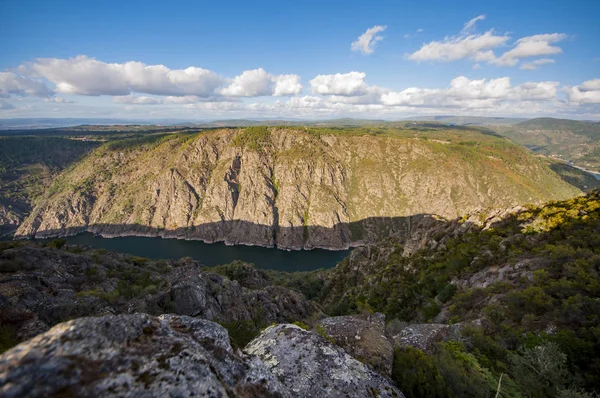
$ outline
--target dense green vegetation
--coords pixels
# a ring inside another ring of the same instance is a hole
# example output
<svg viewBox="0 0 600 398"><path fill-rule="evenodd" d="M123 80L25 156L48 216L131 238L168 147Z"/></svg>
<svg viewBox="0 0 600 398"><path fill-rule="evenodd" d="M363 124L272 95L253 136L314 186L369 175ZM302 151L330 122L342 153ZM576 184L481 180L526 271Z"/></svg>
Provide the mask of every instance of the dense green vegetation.
<svg viewBox="0 0 600 398"><path fill-rule="evenodd" d="M271 136L269 130L266 126L254 126L245 128L242 133L237 135L232 142L233 145L245 148L252 151L263 152L271 145Z"/></svg>
<svg viewBox="0 0 600 398"><path fill-rule="evenodd" d="M344 275L348 270L343 263L334 270L331 282L320 297L335 304L328 311L339 314L354 313L365 308L386 313L389 319L418 322L431 321L443 310L448 311L450 322L481 321L464 329L464 341L459 344L441 343L433 353L424 354L413 350L397 352L396 378L416 387L414 396L423 396L422 383L430 389L425 396L483 396L491 394L501 374L505 374L501 396L564 396L566 390L573 395L578 388L597 392L600 387L600 192L596 191L587 196L527 209L486 230L467 233L445 240L445 250L423 250L410 258L405 258L397 251L374 266L365 280L357 281ZM467 281L474 275L483 271L515 268L522 268L517 279L494 280L487 286L458 286L452 281ZM460 387L469 379L470 393ZM395 244L391 242L378 248L384 251Z"/></svg>
<svg viewBox="0 0 600 398"><path fill-rule="evenodd" d="M593 189L600 188L600 179L595 178L593 175L573 167L565 163L548 159L549 167L565 181L583 191L589 191ZM600 147L597 154L600 159Z"/></svg>

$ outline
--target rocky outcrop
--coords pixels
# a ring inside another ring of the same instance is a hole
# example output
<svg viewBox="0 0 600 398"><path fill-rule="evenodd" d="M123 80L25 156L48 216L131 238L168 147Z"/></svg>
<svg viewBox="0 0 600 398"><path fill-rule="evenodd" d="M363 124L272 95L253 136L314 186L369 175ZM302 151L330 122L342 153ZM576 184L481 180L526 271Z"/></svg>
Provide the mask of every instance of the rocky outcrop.
<svg viewBox="0 0 600 398"><path fill-rule="evenodd" d="M402 393L385 378L379 375L318 334L287 324L270 327L245 347L245 354L232 348L227 331L216 323L186 316L164 315L155 318L145 314L134 314L80 319L63 323L40 335L9 350L0 357L0 395L7 398L63 396L94 397L162 397L167 396L190 397L196 396L223 397L403 397Z"/></svg>
<svg viewBox="0 0 600 398"><path fill-rule="evenodd" d="M241 355L232 349L227 331L216 323L194 318L166 315L155 318L142 314L83 318L55 326L51 330L13 348L0 357L0 395L7 398L63 396L92 397L163 397L167 396L190 397L196 396L219 397L288 397L292 396L262 362Z"/></svg>
<svg viewBox="0 0 600 398"><path fill-rule="evenodd" d="M385 378L373 371L367 366L352 357L341 348L332 344L325 338L313 331L307 331L298 326L289 324L268 327L243 350L249 354L258 356L278 379L296 397L403 397L402 393Z"/></svg>
<svg viewBox="0 0 600 398"><path fill-rule="evenodd" d="M385 327L385 315L380 313L376 313L369 315L341 316L325 318L317 322L316 329L321 331L338 345L355 358L370 366L380 374L391 376L393 360L393 347L386 334Z"/></svg>
<svg viewBox="0 0 600 398"><path fill-rule="evenodd" d="M6 242L13 247L4 249L0 247L0 323L11 326L18 341L26 340L65 320L86 316L142 312L154 314L169 313L192 316L228 323L244 322L257 329L275 322L288 322L322 316L319 308L298 292L278 286L264 285L253 290L242 286L237 282L205 269L191 258L178 261L148 260L110 252L90 250L78 253L31 244Z"/></svg>
<svg viewBox="0 0 600 398"><path fill-rule="evenodd" d="M446 325L448 324L412 324L405 327L393 336L394 348L405 348L410 347L419 349L425 352L431 352L436 342L451 340L460 340L460 331L463 326L462 324Z"/></svg>
<svg viewBox="0 0 600 398"><path fill-rule="evenodd" d="M87 231L109 237L131 235L152 236L298 249L324 248L341 249L375 242L388 235L408 240L407 255L420 245L420 236L411 237L412 224L421 222L418 215L435 214L448 218L485 208L507 207L576 195L581 192L564 182L542 162L499 138L463 131L441 149L438 143L416 137L412 131L380 136L310 132L301 129L271 128L257 138L243 129L210 131L195 135L174 135L158 141L151 137L144 143L118 143L99 148L76 166L61 175L18 230L17 235L39 237L64 235ZM466 147L460 143L468 136L482 144L468 150L475 152L472 157L462 155Z"/></svg>

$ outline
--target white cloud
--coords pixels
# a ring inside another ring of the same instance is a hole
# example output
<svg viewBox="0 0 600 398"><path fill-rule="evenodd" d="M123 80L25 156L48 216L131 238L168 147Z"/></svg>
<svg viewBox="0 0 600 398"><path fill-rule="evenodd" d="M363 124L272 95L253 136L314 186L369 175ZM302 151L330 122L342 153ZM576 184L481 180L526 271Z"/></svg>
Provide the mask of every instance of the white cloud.
<svg viewBox="0 0 600 398"><path fill-rule="evenodd" d="M540 66L548 64L552 64L556 61L552 59L539 59L526 63L522 64L519 69L526 70L535 70Z"/></svg>
<svg viewBox="0 0 600 398"><path fill-rule="evenodd" d="M272 96L295 95L301 92L300 76L291 74L285 75L271 75L261 68L244 72L233 79L227 79L210 70L192 66L185 69L170 69L163 65L148 65L134 61L123 63L107 63L81 55L70 59L42 58L20 66L18 70L21 74L45 79L55 84L57 93L93 96L107 95L116 96L126 96L136 93L174 97L186 97L182 102L188 102L192 98L213 99L223 95L232 96ZM29 91L19 90L11 85L10 93L22 92L30 96L34 87L39 92L46 90L45 96L51 92L44 84L30 78L27 83L31 86ZM137 101L152 102L146 97L138 97ZM10 72L9 76L13 81L20 76ZM19 87L25 85L21 81ZM170 98L170 102L178 102ZM128 101L126 99L116 101Z"/></svg>
<svg viewBox="0 0 600 398"><path fill-rule="evenodd" d="M0 97L19 96L27 96L48 97L53 93L43 83L37 80L11 72L0 72Z"/></svg>
<svg viewBox="0 0 600 398"><path fill-rule="evenodd" d="M454 37L447 37L442 41L433 41L424 45L417 51L408 55L408 59L415 61L453 61L465 58L471 58L475 60L486 60L494 56L491 50L506 43L510 36L501 36L494 34L493 30L490 30L481 35L473 34L466 35L462 34Z"/></svg>
<svg viewBox="0 0 600 398"><path fill-rule="evenodd" d="M570 87L566 87L563 89L567 94L569 101L576 103L585 104L600 103L600 78L596 79L585 81L578 86Z"/></svg>
<svg viewBox="0 0 600 398"><path fill-rule="evenodd" d="M492 63L503 66L515 66L521 58L526 58L530 57L551 55L561 53L562 51L561 47L549 45L551 44L566 39L568 35L559 33L554 33L550 34L540 34L521 38L516 42L516 46L512 49L506 52L496 59L492 61Z"/></svg>
<svg viewBox="0 0 600 398"><path fill-rule="evenodd" d="M300 76L293 74L289 74L285 75L279 75L274 77L275 83L275 88L272 95L277 96L296 95L301 93L303 88L300 82Z"/></svg>
<svg viewBox="0 0 600 398"><path fill-rule="evenodd" d="M511 86L509 78L471 80L466 77L462 76L452 80L449 88L442 89L409 88L399 92L389 92L381 95L381 101L384 105L395 106L442 107L469 109L493 108L506 103L516 104L522 101L551 101L556 99L558 82L528 82L518 86Z"/></svg>
<svg viewBox="0 0 600 398"><path fill-rule="evenodd" d="M166 96L164 99L164 103L171 104L189 104L199 102L203 99L202 98L197 96Z"/></svg>
<svg viewBox="0 0 600 398"><path fill-rule="evenodd" d="M497 57L493 50L507 44L510 38L507 34L501 35L495 34L493 29L481 34L473 33L476 23L485 19L485 15L479 15L466 23L458 36L449 36L440 41L433 41L423 44L419 50L405 56L409 59L415 61L433 61L448 62L467 58L477 62L485 62L501 66L516 66L521 59L525 58L558 54L562 52L561 48L552 44L566 39L568 35L561 33L540 34L521 38L514 43L514 47ZM521 69L533 70L542 65L554 62L553 60L546 58L542 60L538 60L524 64Z"/></svg>
<svg viewBox="0 0 600 398"><path fill-rule="evenodd" d="M154 105L162 103L159 99L151 97L145 96L140 96L126 95L124 96L117 96L113 97L113 101L117 103L125 104L146 105Z"/></svg>
<svg viewBox="0 0 600 398"><path fill-rule="evenodd" d="M481 20L485 20L485 15L479 15L466 23L461 31L461 33L466 35L467 34L472 31L475 26L476 23Z"/></svg>
<svg viewBox="0 0 600 398"><path fill-rule="evenodd" d="M212 95L215 89L222 84L223 78L211 71L193 66L182 70L171 70L163 65L146 65L140 62L131 61L122 64L114 63L106 63L81 55L74 58L66 59L44 58L21 66L18 70L30 73L35 76L47 79L56 85L56 91L63 94L96 95L125 95L136 92L159 95L192 95L207 96Z"/></svg>
<svg viewBox="0 0 600 398"><path fill-rule="evenodd" d="M342 74L341 73L326 75L319 75L310 81L313 94L348 96L355 96L364 95L367 93L368 87L364 81L366 74L362 72L357 72L353 71L348 73Z"/></svg>
<svg viewBox="0 0 600 398"><path fill-rule="evenodd" d="M580 90L585 92L592 91L600 91L600 79L592 79L594 80L589 80L582 83L579 87Z"/></svg>
<svg viewBox="0 0 600 398"><path fill-rule="evenodd" d="M226 87L220 90L220 94L227 96L241 96L245 97L260 96L278 96L299 94L303 88L300 82L300 76L296 75L279 75L275 76L267 73L263 68L245 71L240 75L234 78L232 82Z"/></svg>
<svg viewBox="0 0 600 398"><path fill-rule="evenodd" d="M383 25L376 25L371 28L367 29L366 32L359 36L357 40L351 43L351 50L354 51L360 52L364 54L369 54L373 53L376 45L379 41L383 40L383 36L377 34L384 31L388 27Z"/></svg>

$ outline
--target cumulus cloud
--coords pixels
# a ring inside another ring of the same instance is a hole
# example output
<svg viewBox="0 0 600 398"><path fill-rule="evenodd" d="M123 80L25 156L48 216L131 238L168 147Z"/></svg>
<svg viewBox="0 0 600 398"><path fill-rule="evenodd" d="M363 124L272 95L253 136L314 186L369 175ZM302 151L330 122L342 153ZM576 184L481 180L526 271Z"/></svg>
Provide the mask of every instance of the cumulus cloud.
<svg viewBox="0 0 600 398"><path fill-rule="evenodd" d="M300 82L300 75L288 74L286 75L282 75L274 76L275 86L273 93L274 96L296 95L301 93L303 88Z"/></svg>
<svg viewBox="0 0 600 398"><path fill-rule="evenodd" d="M117 96L113 97L113 101L117 103L125 104L146 105L154 105L162 103L159 99L151 97L145 96L124 95L126 96Z"/></svg>
<svg viewBox="0 0 600 398"><path fill-rule="evenodd" d="M525 63L520 66L520 69L525 70L535 70L540 66L548 64L552 64L556 61L552 59L539 59L529 62Z"/></svg>
<svg viewBox="0 0 600 398"><path fill-rule="evenodd" d="M47 97L52 94L51 90L41 82L32 78L11 72L0 72L0 97L19 96L28 96Z"/></svg>
<svg viewBox="0 0 600 398"><path fill-rule="evenodd" d="M211 95L224 79L212 71L200 68L192 67L181 70L171 70L163 65L146 65L140 62L131 61L122 64L114 63L105 63L83 55L68 59L43 58L21 66L19 70L35 76L44 78L55 84L57 92L65 94L73 94L97 96L102 95L112 95L119 96L137 92L159 95L195 95L206 96Z"/></svg>
<svg viewBox="0 0 600 398"><path fill-rule="evenodd" d="M319 75L310 81L313 94L348 96L355 96L364 95L368 92L368 87L364 81L366 73L353 71L348 73L342 74L341 73L325 75Z"/></svg>
<svg viewBox="0 0 600 398"><path fill-rule="evenodd" d="M518 39L514 48L504 53L496 59L491 61L492 63L503 66L515 66L519 61L522 58L551 55L561 53L562 49L560 47L550 45L553 43L561 41L567 38L567 34L555 33L550 34L542 34L525 37Z"/></svg>
<svg viewBox="0 0 600 398"><path fill-rule="evenodd" d="M366 30L363 34L359 36L357 40L351 43L351 51L361 52L363 54L369 54L373 53L376 45L380 41L385 37L377 34L384 31L388 27L383 25L376 25Z"/></svg>
<svg viewBox="0 0 600 398"><path fill-rule="evenodd" d="M296 75L272 75L267 73L263 68L245 71L240 75L234 78L232 82L226 87L220 90L221 94L227 96L238 96L242 97L263 96L269 96L271 95L278 96L299 94L303 88L300 82L300 76Z"/></svg>
<svg viewBox="0 0 600 398"><path fill-rule="evenodd" d="M506 51L500 56L496 56L494 49L507 45L510 38L507 34L499 35L492 29L482 34L473 33L477 22L485 19L485 15L479 15L466 23L458 35L445 37L443 40L426 43L418 50L405 56L409 59L415 61L432 61L447 62L462 59L470 59L476 62L484 62L501 66L516 66L522 58L554 55L562 52L561 48L552 44L566 39L568 35L560 33L539 34L518 39L510 50ZM521 68L527 70L533 70L542 65L554 62L553 60L546 58L524 64Z"/></svg>
<svg viewBox="0 0 600 398"><path fill-rule="evenodd" d="M600 78L586 81L577 86L572 87L568 87L568 86L563 89L567 94L569 101L577 103L584 104L600 103Z"/></svg>
<svg viewBox="0 0 600 398"><path fill-rule="evenodd" d="M107 63L82 55L68 59L42 58L20 66L18 69L21 74L46 79L55 84L57 93L93 96L107 95L123 97L136 93L174 97L188 97L209 98L221 95L236 96L252 96L271 95L278 96L299 94L302 89L299 75L272 75L261 69L246 71L239 76L229 80L210 70L192 66L185 69L170 69L163 65L149 65L134 61L123 63ZM7 88L0 92L23 93L31 96L33 91L45 96L51 91L42 83L32 79L22 81L22 77L10 72L0 80ZM145 103L150 103L150 99L144 98ZM125 98L117 101L127 101Z"/></svg>
<svg viewBox="0 0 600 398"><path fill-rule="evenodd" d="M458 36L448 37L441 41L434 41L424 44L420 49L413 53L407 55L408 59L415 61L442 61L444 62L453 61L465 58L471 58L477 61L486 60L496 57L491 50L504 44L509 40L509 36L503 35L496 35L492 29L481 35L475 34L462 34Z"/></svg>
<svg viewBox="0 0 600 398"><path fill-rule="evenodd" d="M547 101L556 100L558 82L530 82L516 86L512 86L508 77L493 79L486 79L472 80L462 76L452 80L449 87L445 89L408 88L399 92L389 92L381 95L381 101L384 105L395 106L442 107L451 107L471 109L476 108L489 108L497 106L503 102L536 101Z"/></svg>

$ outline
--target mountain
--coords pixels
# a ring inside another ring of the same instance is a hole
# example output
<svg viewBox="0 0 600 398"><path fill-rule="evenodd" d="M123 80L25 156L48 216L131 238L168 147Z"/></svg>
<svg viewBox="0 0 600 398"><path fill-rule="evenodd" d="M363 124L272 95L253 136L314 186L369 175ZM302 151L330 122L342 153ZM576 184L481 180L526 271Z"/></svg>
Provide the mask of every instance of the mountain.
<svg viewBox="0 0 600 398"><path fill-rule="evenodd" d="M600 325L600 190L572 199L491 212L468 214L450 221L431 216L414 226L407 239L391 238L356 249L333 269L302 273L263 271L239 262L208 269L192 260L153 260L78 246L66 246L62 239L42 243L18 241L0 242L0 351L0 385L3 396L94 395L119 396L132 389L154 397L177 388L198 391L223 389L235 397L239 391L249 396L348 396L466 397L592 397L600 388L600 345L597 338ZM262 379L262 390L254 383Z"/></svg>
<svg viewBox="0 0 600 398"><path fill-rule="evenodd" d="M572 161L575 165L592 170L600 171L600 123L550 118L539 118L529 120L510 126L493 126L493 130L519 144L527 147L534 152L565 161Z"/></svg>
<svg viewBox="0 0 600 398"><path fill-rule="evenodd" d="M571 197L582 192L566 182L543 162L507 140L474 128L418 125L411 128L363 128L253 127L242 129L209 130L192 134L156 134L106 143L60 175L18 230L17 236L56 236L88 231L107 236L142 235L278 247L286 249L317 248L340 249L375 241L389 235L405 235L416 217L431 214L451 218L468 212Z"/></svg>

